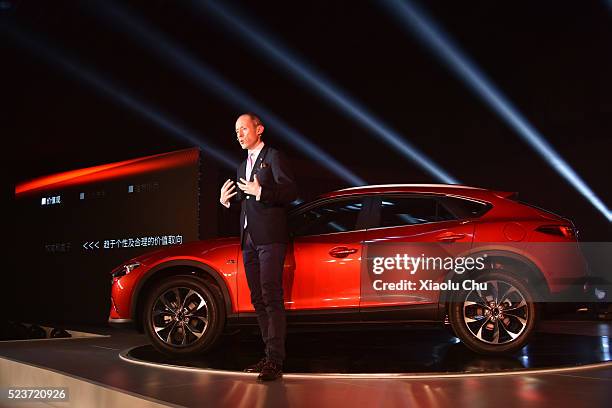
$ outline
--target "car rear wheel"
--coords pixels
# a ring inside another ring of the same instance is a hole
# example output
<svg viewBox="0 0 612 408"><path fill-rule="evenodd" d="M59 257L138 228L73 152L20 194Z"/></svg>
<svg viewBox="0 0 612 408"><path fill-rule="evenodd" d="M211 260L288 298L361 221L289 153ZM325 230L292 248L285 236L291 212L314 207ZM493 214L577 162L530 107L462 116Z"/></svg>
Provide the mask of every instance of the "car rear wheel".
<svg viewBox="0 0 612 408"><path fill-rule="evenodd" d="M150 291L143 310L145 326L145 330L154 348L165 354L175 356L188 356L204 352L213 347L222 332L225 322L225 311L218 289L204 280L188 276L176 276L161 281Z"/></svg>
<svg viewBox="0 0 612 408"><path fill-rule="evenodd" d="M487 282L487 290L466 290L457 292L449 308L449 318L454 331L466 346L477 353L488 354L500 354L511 353L524 347L535 328L538 310L533 300L532 292L525 282L507 272L499 272L495 271L483 274L473 279L479 283Z"/></svg>

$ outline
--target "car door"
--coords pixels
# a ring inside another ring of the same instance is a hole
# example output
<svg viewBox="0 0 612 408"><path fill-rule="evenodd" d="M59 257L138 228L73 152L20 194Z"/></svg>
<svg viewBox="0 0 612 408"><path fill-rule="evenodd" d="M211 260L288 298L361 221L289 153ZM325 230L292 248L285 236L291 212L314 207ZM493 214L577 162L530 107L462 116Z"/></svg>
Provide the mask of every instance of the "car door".
<svg viewBox="0 0 612 408"><path fill-rule="evenodd" d="M352 308L358 309L360 296L360 272L363 241L365 237L365 209L367 200L358 197L326 200L300 210L290 218L290 228L293 239L288 249L284 273L284 294L286 310L322 310Z"/></svg>
<svg viewBox="0 0 612 408"><path fill-rule="evenodd" d="M362 296L360 304L362 309L386 306L397 306L436 303L439 297L439 291L435 290L421 289L422 281L443 282L448 275L448 270L438 267L443 262L435 263L439 260L445 261L449 258L454 258L468 252L473 240L474 227L471 221L462 217L451 211L452 203L444 197L409 194L390 194L372 197L373 227L367 230L365 244L364 267L362 271ZM381 266L374 268L377 262L389 258L397 260L398 254L402 261L411 258L421 258L423 267L417 268L410 267L406 268L404 262L389 262L386 267ZM384 290L381 281L394 284L393 289L388 285ZM413 282L413 287L408 287L406 282Z"/></svg>

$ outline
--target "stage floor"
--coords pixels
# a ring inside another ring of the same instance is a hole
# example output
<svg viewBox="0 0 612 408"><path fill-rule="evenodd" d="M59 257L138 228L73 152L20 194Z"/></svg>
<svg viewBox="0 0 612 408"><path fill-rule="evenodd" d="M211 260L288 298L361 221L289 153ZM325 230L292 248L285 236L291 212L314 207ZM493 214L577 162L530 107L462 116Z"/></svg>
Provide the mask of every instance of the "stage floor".
<svg viewBox="0 0 612 408"><path fill-rule="evenodd" d="M163 358L146 345L146 337L130 331L108 328L72 327L72 329L110 336L74 339L0 342L0 357L10 360L52 370L164 404L183 406L359 406L415 405L438 406L456 405L489 406L502 402L504 406L568 406L607 406L612 396L612 366L610 355L611 323L556 321L543 321L529 346L511 357L489 358L475 355L441 329L424 328L418 329L330 333L290 332L287 344L288 358L283 379L272 383L257 383L255 374L246 374L238 371L260 357L261 344L256 336L243 333L223 338L224 344L215 351L214 357L180 361Z"/></svg>
<svg viewBox="0 0 612 408"><path fill-rule="evenodd" d="M609 339L608 335L589 335L539 331L533 337L528 345L513 355L498 357L486 357L470 351L455 337L437 327L418 327L401 329L332 331L327 332L293 331L287 336L287 353L289 357L284 367L285 374L347 374L347 378L354 374L386 374L428 375L507 372L515 370L531 370L581 366L610 360ZM244 332L226 337L214 351L200 357L181 360L170 358L158 352L150 345L135 347L122 354L126 360L216 370L239 371L262 358L263 343L258 335ZM603 334L608 332L602 327Z"/></svg>

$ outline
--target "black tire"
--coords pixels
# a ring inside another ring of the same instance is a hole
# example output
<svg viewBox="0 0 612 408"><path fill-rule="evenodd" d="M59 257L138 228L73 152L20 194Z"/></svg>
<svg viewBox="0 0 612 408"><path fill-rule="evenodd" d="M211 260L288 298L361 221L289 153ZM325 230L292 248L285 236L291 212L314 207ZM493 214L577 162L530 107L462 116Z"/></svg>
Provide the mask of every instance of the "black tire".
<svg viewBox="0 0 612 408"><path fill-rule="evenodd" d="M144 329L154 348L164 354L176 357L188 357L208 351L214 346L223 330L225 325L225 309L219 289L211 283L199 278L188 276L175 276L161 281L149 291L143 311ZM180 301L182 307L176 307Z"/></svg>
<svg viewBox="0 0 612 408"><path fill-rule="evenodd" d="M488 290L483 292L462 290L455 293L449 307L449 319L453 329L457 336L471 350L481 354L495 355L512 353L524 347L535 328L538 317L538 309L534 301L533 293L524 281L507 271L491 271L476 276L473 280L480 283L488 281ZM492 306L491 302L496 302L496 306Z"/></svg>

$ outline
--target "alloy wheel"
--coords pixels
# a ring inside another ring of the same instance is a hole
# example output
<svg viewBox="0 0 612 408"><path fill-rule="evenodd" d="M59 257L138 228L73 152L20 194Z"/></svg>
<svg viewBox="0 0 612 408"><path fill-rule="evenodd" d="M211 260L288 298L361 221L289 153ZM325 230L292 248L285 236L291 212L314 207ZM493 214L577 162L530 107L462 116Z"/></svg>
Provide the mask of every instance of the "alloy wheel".
<svg viewBox="0 0 612 408"><path fill-rule="evenodd" d="M209 312L208 303L201 294L191 288L183 287L174 287L165 291L154 301L152 311L151 320L154 331L157 337L163 342L173 347L186 347L191 345L202 337L208 329L209 323Z"/></svg>
<svg viewBox="0 0 612 408"><path fill-rule="evenodd" d="M530 318L528 305L524 296L518 288L507 282L500 280L489 280L487 284L487 290L473 290L468 292L463 303L463 317L466 327L475 338L485 343L497 345L511 343L525 331Z"/></svg>

